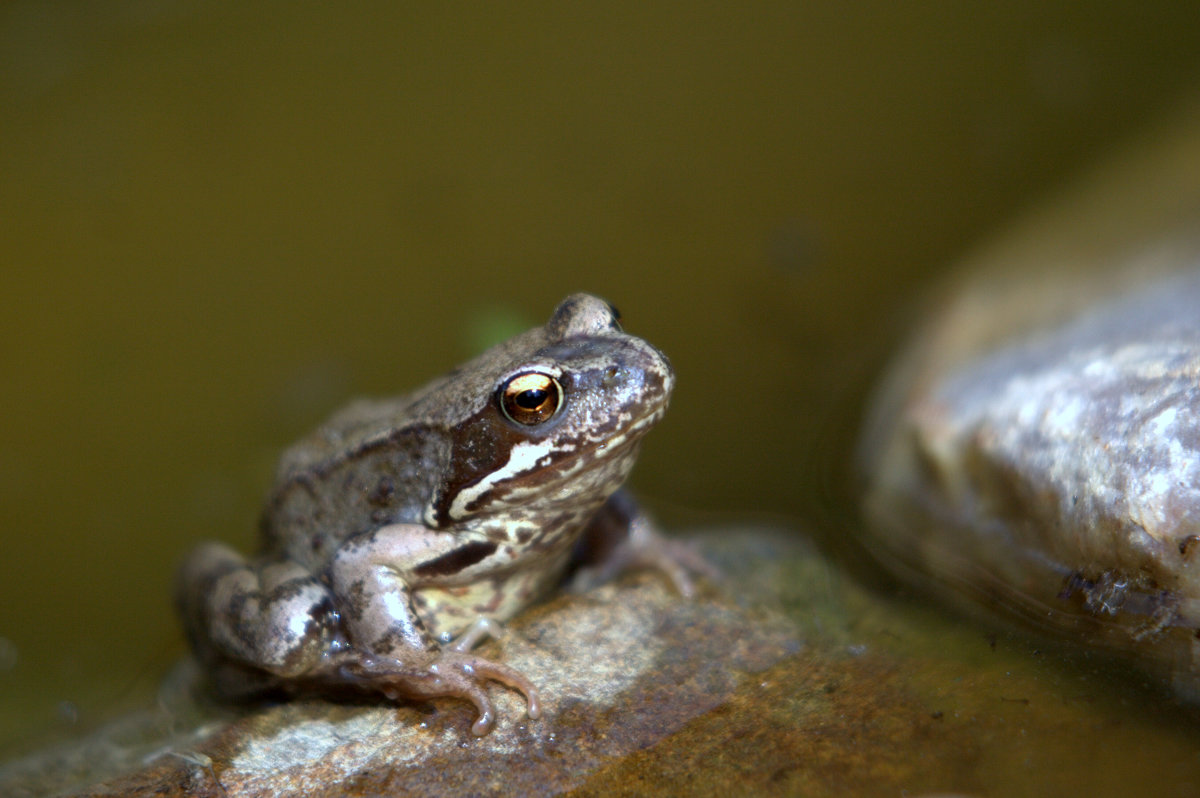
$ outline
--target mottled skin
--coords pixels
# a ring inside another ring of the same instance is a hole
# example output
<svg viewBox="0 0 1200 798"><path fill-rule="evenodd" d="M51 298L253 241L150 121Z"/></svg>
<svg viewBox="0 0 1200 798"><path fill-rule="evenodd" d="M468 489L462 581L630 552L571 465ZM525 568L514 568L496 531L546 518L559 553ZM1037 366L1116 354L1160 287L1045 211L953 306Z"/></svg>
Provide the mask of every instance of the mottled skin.
<svg viewBox="0 0 1200 798"><path fill-rule="evenodd" d="M203 544L183 563L176 595L188 637L222 689L232 693L269 686L300 689L345 684L376 690L391 698L455 696L472 702L480 713L472 731L485 734L495 718L484 684L493 679L525 694L531 718L540 714L536 688L516 670L468 653L473 644L560 582L580 536L624 532L620 545L592 570L601 573L635 560L663 567L686 593L688 584L676 551L666 554L661 537L617 490L633 465L640 440L665 412L674 377L666 358L648 343L622 332L610 305L580 293L564 299L547 325L516 336L407 397L354 403L284 454L263 518L264 553L249 561L218 542Z"/></svg>

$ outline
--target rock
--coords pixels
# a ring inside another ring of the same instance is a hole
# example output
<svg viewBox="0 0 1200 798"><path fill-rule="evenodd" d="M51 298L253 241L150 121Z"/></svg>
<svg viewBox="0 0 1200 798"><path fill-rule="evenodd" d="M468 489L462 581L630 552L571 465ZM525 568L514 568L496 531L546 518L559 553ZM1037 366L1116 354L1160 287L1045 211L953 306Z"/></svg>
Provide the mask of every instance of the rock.
<svg viewBox="0 0 1200 798"><path fill-rule="evenodd" d="M1168 149L1175 158L1142 160L1145 173L1129 169L1129 160L1026 224L1014 235L974 259L947 287L888 378L868 424L859 456L865 478L864 507L880 559L924 584L934 584L1083 643L1125 652L1188 695L1200 695L1200 291L1200 247L1191 225L1200 196L1200 114L1194 112ZM1110 223L1114 212L1146 196L1160 214L1155 218L1138 209L1120 223ZM1167 197L1153 189L1175 184Z"/></svg>
<svg viewBox="0 0 1200 798"><path fill-rule="evenodd" d="M177 694L170 712L127 717L90 738L7 766L0 774L0 794L13 795L77 790L84 795L332 795L418 792L424 794L548 793L575 787L604 764L651 745L728 701L750 674L764 671L802 649L801 630L778 609L784 583L804 561L784 558L762 561L762 551L798 545L764 539L757 542L759 573L731 595L714 589L689 602L674 594L660 575L640 573L581 595L565 595L518 618L500 644L500 659L524 672L541 690L543 718L529 721L521 695L495 687L492 691L499 718L495 731L480 739L469 733L475 710L464 702L450 700L398 706L381 699L345 705L317 697L269 706L243 714L195 706ZM170 725L191 727L184 735L164 735ZM723 563L733 575L746 570L744 562Z"/></svg>
<svg viewBox="0 0 1200 798"><path fill-rule="evenodd" d="M491 650L527 670L545 689L545 715L530 723L517 696L493 689L501 716L494 733L479 739L470 734L471 708L454 700L407 706L380 702L348 704L316 699L239 710L192 703L185 671L165 688L158 708L120 718L84 737L41 750L0 766L0 796L93 796L438 795L803 795L916 794L1024 795L1033 779L1045 793L1141 794L1152 783L1163 794L1187 794L1200 780L1198 725L1169 716L1161 695L1120 685L1092 668L1073 667L1070 655L987 634L913 603L887 600L843 579L800 535L730 526L700 536L704 552L726 573L719 584L707 583L692 603L670 593L656 575L636 574L586 594L563 596L514 620L502 642Z"/></svg>

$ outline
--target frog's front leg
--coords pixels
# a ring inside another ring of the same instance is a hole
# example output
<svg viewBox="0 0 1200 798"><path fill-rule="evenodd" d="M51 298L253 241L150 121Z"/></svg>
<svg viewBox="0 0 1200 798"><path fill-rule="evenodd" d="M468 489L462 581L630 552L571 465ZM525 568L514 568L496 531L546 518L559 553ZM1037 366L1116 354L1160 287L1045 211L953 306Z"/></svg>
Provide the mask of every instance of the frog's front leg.
<svg viewBox="0 0 1200 798"><path fill-rule="evenodd" d="M593 517L581 537L575 556L576 570L569 584L574 591L582 592L608 581L626 570L645 569L658 571L666 576L681 596L691 599L696 591L691 574L701 575L716 581L722 574L689 543L664 536L654 521L637 503L629 492L623 489L613 494Z"/></svg>
<svg viewBox="0 0 1200 798"><path fill-rule="evenodd" d="M494 680L519 691L526 697L529 717L536 719L541 714L537 691L531 682L515 669L466 652L469 645L439 648L413 608L411 587L420 582L423 574L453 574L477 563L490 545L481 541L464 543L462 539L414 525L397 524L371 531L343 543L329 568L333 590L355 655L339 667L342 675L376 688L389 697L428 698L447 696L469 700L480 714L471 731L478 736L490 731L496 716L483 684ZM467 632L463 637L473 643L480 635L480 627ZM483 628L486 632L499 628L495 624Z"/></svg>

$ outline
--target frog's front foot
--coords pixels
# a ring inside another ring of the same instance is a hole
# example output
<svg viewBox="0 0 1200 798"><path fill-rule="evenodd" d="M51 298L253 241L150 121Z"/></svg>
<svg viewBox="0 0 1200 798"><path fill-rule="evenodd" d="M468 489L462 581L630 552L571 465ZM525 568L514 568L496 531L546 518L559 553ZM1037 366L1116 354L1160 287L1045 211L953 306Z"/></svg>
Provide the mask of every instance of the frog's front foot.
<svg viewBox="0 0 1200 798"><path fill-rule="evenodd" d="M612 579L623 571L645 569L659 572L666 577L680 596L690 599L696 595L696 586L693 575L705 577L713 581L721 581L722 573L703 556L691 542L664 536L647 516L637 511L627 519L624 535L611 550L601 555L596 562L587 564L577 570L570 580L570 589L577 592L585 592Z"/></svg>
<svg viewBox="0 0 1200 798"><path fill-rule="evenodd" d="M679 594L686 599L694 598L696 591L693 575L702 576L714 581L720 581L722 573L703 556L691 542L662 536L655 533L636 540L629 552L628 568L655 570L665 575Z"/></svg>
<svg viewBox="0 0 1200 798"><path fill-rule="evenodd" d="M508 666L474 655L451 649L432 653L431 662L417 667L386 658L369 658L343 667L343 672L352 679L370 684L392 700L401 698L418 699L453 697L468 701L475 706L478 716L471 728L473 735L482 736L490 732L495 722L495 711L483 685L489 681L499 682L521 693L526 699L528 717L538 719L541 713L537 688L520 672Z"/></svg>

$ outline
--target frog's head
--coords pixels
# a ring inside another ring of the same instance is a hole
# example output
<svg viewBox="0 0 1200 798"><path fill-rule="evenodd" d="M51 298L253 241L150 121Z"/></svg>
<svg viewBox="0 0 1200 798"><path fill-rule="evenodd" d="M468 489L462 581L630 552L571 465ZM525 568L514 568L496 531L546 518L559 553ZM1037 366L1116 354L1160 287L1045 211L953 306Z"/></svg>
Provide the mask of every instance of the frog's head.
<svg viewBox="0 0 1200 798"><path fill-rule="evenodd" d="M561 302L546 327L537 328L493 348L447 378L473 400L445 431L450 446L448 464L427 510L427 521L441 527L471 518L529 508L574 510L601 503L620 485L632 467L641 438L665 413L675 377L666 357L649 343L621 331L616 311L602 299L578 293Z"/></svg>

